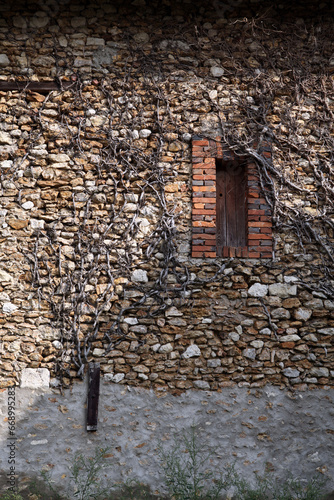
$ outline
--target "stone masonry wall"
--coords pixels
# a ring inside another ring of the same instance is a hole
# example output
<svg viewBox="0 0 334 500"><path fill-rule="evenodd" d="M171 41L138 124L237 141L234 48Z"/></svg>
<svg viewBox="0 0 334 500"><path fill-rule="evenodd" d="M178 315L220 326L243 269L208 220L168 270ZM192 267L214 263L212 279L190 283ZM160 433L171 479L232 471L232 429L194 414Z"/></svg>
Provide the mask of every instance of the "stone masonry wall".
<svg viewBox="0 0 334 500"><path fill-rule="evenodd" d="M267 383L301 390L333 386L334 315L332 248L333 241L330 161L332 132L328 117L334 109L331 87L332 50L330 5L317 11L297 5L283 10L263 1L202 6L185 2L101 2L87 3L80 1L39 4L6 1L0 5L0 83L17 80L22 82L67 81L72 86L44 93L31 89L0 91L0 162L2 191L0 213L0 294L1 388L19 383L22 370L42 368L50 371L55 388L60 374L65 385L78 374L82 375L87 361L99 361L106 381L177 393L190 389L220 390L227 386L259 388ZM191 256L192 220L192 159L191 140L194 135L205 140L219 136L238 154L250 154L273 211L273 255L223 258ZM263 163L247 140L260 144L272 134L272 166ZM260 10L267 13L263 21L253 21ZM270 98L270 107L263 106L263 98ZM265 111L266 123L258 118Z"/></svg>
<svg viewBox="0 0 334 500"><path fill-rule="evenodd" d="M16 419L16 478L23 492L30 477L39 478L42 470L49 470L56 491L68 491L66 498L74 498L69 488L70 468L75 458L82 454L93 457L96 448L108 448L104 467L98 476L113 485L136 479L151 487L153 491L163 493L166 487L159 457L159 445L168 451L194 424L199 435L198 444L212 451L209 466L214 471L223 471L228 464L234 463L239 475L251 483L254 479L254 471L262 476L267 466L271 472L270 477L288 478L290 474L304 484L319 471L329 479L325 490L333 492L333 426L330 421L333 416L333 390L298 392L281 390L268 384L265 388L223 388L219 391L187 391L177 397L166 392L158 396L151 390L132 388L104 382L101 387L98 430L94 433L86 433L85 426L86 383L77 382L70 391L65 391L64 395L56 394L50 389L17 388L15 397L17 406ZM8 431L5 425L0 427L0 471L8 472ZM7 413L7 391L0 390L0 416ZM4 473L0 478L0 491L8 485Z"/></svg>

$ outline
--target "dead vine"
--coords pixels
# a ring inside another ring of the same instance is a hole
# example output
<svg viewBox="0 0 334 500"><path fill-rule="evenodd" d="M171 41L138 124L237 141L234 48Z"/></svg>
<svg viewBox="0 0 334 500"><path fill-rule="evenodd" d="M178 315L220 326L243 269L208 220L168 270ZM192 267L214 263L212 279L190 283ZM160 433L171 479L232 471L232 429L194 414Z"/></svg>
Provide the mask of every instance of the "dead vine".
<svg viewBox="0 0 334 500"><path fill-rule="evenodd" d="M189 160L189 148L183 148L185 135L204 134L198 118L193 123L179 118L185 109L178 100L188 82L185 66L193 64L182 57L174 44L173 77L164 63L164 53L156 50L160 39L153 45L152 54L145 54L134 47L129 37L127 43L128 58L125 64L113 67L113 75L85 82L79 74L73 88L50 94L38 107L36 101L26 107L32 130L26 136L27 151L1 179L4 190L22 175L29 176L26 160L38 150L52 149L70 157L71 170L68 174L73 192L68 198L68 182L61 171L57 178L46 168L43 179L58 187L61 198L59 215L47 219L45 228L37 231L28 255L32 270L32 280L42 307L51 309L63 348L58 358L58 375L65 378L73 375L72 368L81 376L94 348L103 346L108 352L125 339L144 341L139 334L128 333L121 324L125 316L140 310L148 317L156 316L165 310L175 297L184 298L193 285L203 285L205 281L191 278L188 266L177 258L178 223L182 217L177 200L167 196L166 187L175 181L178 172L174 165ZM197 105L190 102L203 98L222 133L224 143L238 154L252 157L257 164L263 191L272 209L275 229L290 233L299 251L313 255L315 270L321 260L324 276L320 292L333 298L334 222L333 195L333 79L327 73L313 71L320 66L305 62L305 54L296 55L295 38L309 36L312 28L304 26L291 32L288 27L278 30L269 22L242 19L234 26L240 43L251 37L260 43L255 55L261 63L254 69L247 59L234 56L232 45L217 41L214 50L224 52L232 77L224 82L232 98L232 106L221 103L209 93L217 88L216 79L202 78L200 86L189 96L188 110L194 114ZM198 48L199 74L206 54L201 48L198 33L188 28L189 44ZM263 141L271 141L274 162L267 161L261 153ZM215 263L217 272L205 282L216 280L225 267L226 263ZM172 157L166 157L169 146L174 140L181 144ZM326 32L317 33L318 45L326 49ZM271 43L271 36L278 37L282 45L278 51ZM50 109L58 112L56 118L50 118ZM23 102L30 94L23 92L20 98ZM314 286L304 281L305 288ZM191 70L194 75L197 70L195 65ZM285 242L278 241L282 250ZM270 315L264 306L270 324Z"/></svg>

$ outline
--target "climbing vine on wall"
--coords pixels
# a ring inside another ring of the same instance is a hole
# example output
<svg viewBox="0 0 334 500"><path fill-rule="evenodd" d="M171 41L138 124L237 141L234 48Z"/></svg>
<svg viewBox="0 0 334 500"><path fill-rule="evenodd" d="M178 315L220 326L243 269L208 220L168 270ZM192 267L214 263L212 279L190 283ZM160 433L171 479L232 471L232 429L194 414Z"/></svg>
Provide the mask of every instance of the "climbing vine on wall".
<svg viewBox="0 0 334 500"><path fill-rule="evenodd" d="M63 377L81 376L94 348L103 346L110 352L125 339L143 344L145 339L141 332L128 332L122 321L126 315L135 313L147 317L157 316L176 300L190 298L192 288L208 280L215 281L227 263L215 261L216 273L200 278L192 277L185 258L180 259L178 250L182 234L190 235L189 197L190 167L190 139L193 134L215 137L221 135L226 146L242 156L248 155L256 161L264 191L271 206L276 230L276 256L287 255L287 259L307 258L312 262L314 275L322 275L320 291L328 297L333 297L333 235L334 225L333 196L333 77L323 65L330 55L328 27L305 22L292 26L284 22L278 29L269 14L264 18L231 20L224 25L226 36L216 37L208 45L206 28L193 23L152 34L151 49L142 50L124 29L114 36L121 49L111 70L89 78L79 71L74 75L72 88L51 93L45 98L29 91L23 91L11 112L15 117L25 113L30 129L24 136L24 149L13 155L13 167L2 173L2 188L7 189L21 177L36 178L39 186L50 193L41 205L46 225L36 228L27 256L31 264L31 279L41 308L51 308L54 326L60 330L60 354L57 360L57 374ZM207 61L218 59L225 70L218 81L208 69ZM273 162L269 163L259 152L263 140L272 142ZM40 170L33 166L34 154L48 159ZM299 285L312 289L314 285L305 278ZM69 48L64 60L73 62L74 57ZM57 65L59 78L63 77L64 63ZM282 241L281 231L290 235L290 241ZM159 337L159 330L152 328L150 333ZM244 49L234 50L236 43Z"/></svg>

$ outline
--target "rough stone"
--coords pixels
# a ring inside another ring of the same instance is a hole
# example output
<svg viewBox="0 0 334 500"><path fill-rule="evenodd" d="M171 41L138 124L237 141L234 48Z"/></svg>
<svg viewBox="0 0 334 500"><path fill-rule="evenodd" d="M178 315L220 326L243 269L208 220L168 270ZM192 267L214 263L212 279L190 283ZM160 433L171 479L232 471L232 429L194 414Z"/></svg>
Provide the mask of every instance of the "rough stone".
<svg viewBox="0 0 334 500"><path fill-rule="evenodd" d="M142 138L148 138L151 134L152 133L151 130L147 129L143 129L139 131L139 136Z"/></svg>
<svg viewBox="0 0 334 500"><path fill-rule="evenodd" d="M183 313L180 311L174 306L173 306L169 308L168 308L165 313L166 317L176 317L183 316Z"/></svg>
<svg viewBox="0 0 334 500"><path fill-rule="evenodd" d="M292 368L289 367L285 369L284 368L283 373L284 375L289 378L295 378L299 377L300 373L299 370Z"/></svg>
<svg viewBox="0 0 334 500"><path fill-rule="evenodd" d="M323 328L318 330L318 333L324 335L334 335L334 328L330 327L328 328Z"/></svg>
<svg viewBox="0 0 334 500"><path fill-rule="evenodd" d="M248 290L248 295L252 297L263 297L267 295L268 293L268 285L266 285L259 283L255 283L255 284L251 286Z"/></svg>
<svg viewBox="0 0 334 500"><path fill-rule="evenodd" d="M295 311L294 316L297 320L308 321L312 315L312 310L304 308L299 308Z"/></svg>
<svg viewBox="0 0 334 500"><path fill-rule="evenodd" d="M259 349L263 347L264 343L263 341L255 340L250 343L250 345L256 349Z"/></svg>
<svg viewBox="0 0 334 500"><path fill-rule="evenodd" d="M134 38L135 42L139 44L144 44L148 42L150 37L149 37L148 33L144 32L139 32L135 34L133 38Z"/></svg>
<svg viewBox="0 0 334 500"><path fill-rule="evenodd" d="M172 344L168 343L167 344L161 345L158 350L160 354L161 353L166 353L166 354L171 352L173 351L173 347Z"/></svg>
<svg viewBox="0 0 334 500"><path fill-rule="evenodd" d="M289 319L290 317L290 313L287 309L281 308L276 308L278 309L274 309L271 313L272 317L276 319Z"/></svg>
<svg viewBox="0 0 334 500"><path fill-rule="evenodd" d="M125 375L124 373L119 373L115 374L111 373L107 373L104 375L104 379L108 382L120 383L123 379L124 379Z"/></svg>
<svg viewBox="0 0 334 500"><path fill-rule="evenodd" d="M5 67L9 65L10 63L10 61L7 55L5 54L0 54L0 67Z"/></svg>
<svg viewBox="0 0 334 500"><path fill-rule="evenodd" d="M295 285L290 285L286 284L276 283L277 284L273 284L269 285L269 294L275 296L283 298L286 298L290 296L295 296L297 293L297 286Z"/></svg>
<svg viewBox="0 0 334 500"><path fill-rule="evenodd" d="M71 19L71 26L76 29L79 28L85 27L86 23L86 18L84 17L76 17Z"/></svg>
<svg viewBox="0 0 334 500"><path fill-rule="evenodd" d="M138 319L133 317L127 317L129 318L124 318L124 320L127 324L131 325L135 325L138 324Z"/></svg>
<svg viewBox="0 0 334 500"><path fill-rule="evenodd" d="M283 342L296 342L300 340L300 338L299 336L294 334L289 334L291 335L285 335L281 337L280 336L280 341Z"/></svg>
<svg viewBox="0 0 334 500"><path fill-rule="evenodd" d="M32 209L34 207L34 203L30 201L28 201L24 203L23 202L22 207L23 209L28 210Z"/></svg>
<svg viewBox="0 0 334 500"><path fill-rule="evenodd" d="M313 375L317 377L328 377L329 375L329 371L327 368L323 367L314 367L310 369L310 374Z"/></svg>
<svg viewBox="0 0 334 500"><path fill-rule="evenodd" d="M41 388L45 388L49 387L50 379L50 373L48 369L44 368L25 368L22 370L20 387L25 388L36 389Z"/></svg>
<svg viewBox="0 0 334 500"><path fill-rule="evenodd" d="M3 312L4 313L11 314L15 312L18 308L16 305L9 302L5 302L7 303L4 303L2 308Z"/></svg>
<svg viewBox="0 0 334 500"><path fill-rule="evenodd" d="M256 356L256 349L254 348L247 348L243 350L243 355L247 358L253 360L255 360Z"/></svg>
<svg viewBox="0 0 334 500"><path fill-rule="evenodd" d="M197 357L201 355L201 351L197 345L193 344L189 346L182 355L182 359L183 358L187 359L193 357Z"/></svg>
<svg viewBox="0 0 334 500"><path fill-rule="evenodd" d="M148 278L147 273L145 270L138 269L134 271L131 276L131 279L133 282L146 283L148 282Z"/></svg>
<svg viewBox="0 0 334 500"><path fill-rule="evenodd" d="M208 382L201 380L195 380L193 383L194 387L199 389L206 390L210 390L210 384Z"/></svg>
<svg viewBox="0 0 334 500"><path fill-rule="evenodd" d="M13 139L9 133L5 132L0 130L0 144L6 144L11 145L13 143Z"/></svg>
<svg viewBox="0 0 334 500"><path fill-rule="evenodd" d="M221 360L219 358L215 358L213 359L209 359L207 362L207 367L210 368L216 368L220 366L221 366Z"/></svg>
<svg viewBox="0 0 334 500"><path fill-rule="evenodd" d="M223 68L216 66L214 66L210 68L211 73L214 77L218 78L224 75L225 72Z"/></svg>
<svg viewBox="0 0 334 500"><path fill-rule="evenodd" d="M13 24L15 27L24 29L27 28L27 22L25 18L21 16L15 16L13 19Z"/></svg>
<svg viewBox="0 0 334 500"><path fill-rule="evenodd" d="M14 279L12 275L7 272L3 270L0 270L0 282L13 282Z"/></svg>
<svg viewBox="0 0 334 500"><path fill-rule="evenodd" d="M318 337L317 339L316 335L312 334L308 334L303 336L303 340L309 341L312 342L316 342L318 341Z"/></svg>
<svg viewBox="0 0 334 500"><path fill-rule="evenodd" d="M33 17L31 18L29 23L31 28L43 28L47 26L50 20L46 13L42 11L37 11Z"/></svg>
<svg viewBox="0 0 334 500"><path fill-rule="evenodd" d="M136 372L143 373L149 373L149 368L143 365L138 365L134 367L133 366L133 370Z"/></svg>
<svg viewBox="0 0 334 500"><path fill-rule="evenodd" d="M30 224L32 229L43 229L45 224L46 223L42 220L34 219L30 219Z"/></svg>

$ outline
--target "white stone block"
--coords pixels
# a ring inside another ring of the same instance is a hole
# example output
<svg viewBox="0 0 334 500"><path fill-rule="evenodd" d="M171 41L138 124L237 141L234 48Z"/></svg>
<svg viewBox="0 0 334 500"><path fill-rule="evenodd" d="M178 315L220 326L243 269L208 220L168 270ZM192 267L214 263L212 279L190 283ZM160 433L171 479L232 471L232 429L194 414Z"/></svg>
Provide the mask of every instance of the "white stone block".
<svg viewBox="0 0 334 500"><path fill-rule="evenodd" d="M10 274L3 270L0 270L0 282L11 282L13 281L13 277Z"/></svg>
<svg viewBox="0 0 334 500"><path fill-rule="evenodd" d="M138 269L134 271L131 276L131 280L134 282L144 283L148 282L147 272L144 270Z"/></svg>
<svg viewBox="0 0 334 500"><path fill-rule="evenodd" d="M282 298L286 298L290 296L295 296L297 293L297 286L295 285L290 285L286 284L276 283L277 284L273 284L269 285L269 294L273 296L277 296Z"/></svg>
<svg viewBox="0 0 334 500"><path fill-rule="evenodd" d="M11 314L17 310L19 308L16 305L9 302L6 302L3 306L2 311L3 309L3 313Z"/></svg>
<svg viewBox="0 0 334 500"><path fill-rule="evenodd" d="M115 374L111 373L108 373L104 375L105 380L108 381L116 383L118 383L122 381L124 379L125 375L124 373L119 373Z"/></svg>
<svg viewBox="0 0 334 500"><path fill-rule="evenodd" d="M22 207L23 209L28 210L32 209L34 207L34 203L32 201L28 201L24 203L23 202Z"/></svg>
<svg viewBox="0 0 334 500"><path fill-rule="evenodd" d="M252 297L263 297L267 295L268 293L268 285L257 283L256 283L250 287L248 291L248 295Z"/></svg>
<svg viewBox="0 0 334 500"><path fill-rule="evenodd" d="M210 69L212 76L219 78L219 77L223 76L224 72L225 72L224 69L218 66L214 66L210 68Z"/></svg>
<svg viewBox="0 0 334 500"><path fill-rule="evenodd" d="M289 367L283 370L284 377L285 376L289 378L295 378L299 377L300 373L297 369L291 368Z"/></svg>
<svg viewBox="0 0 334 500"><path fill-rule="evenodd" d="M319 329L318 332L319 334L328 335L334 335L334 329L333 327L329 327L327 328Z"/></svg>
<svg viewBox="0 0 334 500"><path fill-rule="evenodd" d="M5 160L1 162L0 163L0 168L5 169L12 168L13 164L13 161L11 160Z"/></svg>
<svg viewBox="0 0 334 500"><path fill-rule="evenodd" d="M304 308L298 308L295 312L295 319L299 320L306 321L312 316L312 310Z"/></svg>
<svg viewBox="0 0 334 500"><path fill-rule="evenodd" d="M198 346L194 344L192 345L190 345L182 355L182 359L183 358L187 359L193 357L197 357L201 355L201 352Z"/></svg>
<svg viewBox="0 0 334 500"><path fill-rule="evenodd" d="M177 307L171 306L165 313L166 317L176 317L183 316L183 313L176 308Z"/></svg>
<svg viewBox="0 0 334 500"><path fill-rule="evenodd" d="M127 317L129 318L124 318L124 322L125 322L130 325L137 325L138 323L138 319L133 317Z"/></svg>
<svg viewBox="0 0 334 500"><path fill-rule="evenodd" d="M296 342L300 340L300 338L299 336L294 334L289 334L291 335L286 335L281 337L280 340L282 342Z"/></svg>
<svg viewBox="0 0 334 500"><path fill-rule="evenodd" d="M32 219L30 220L31 228L34 229L43 229L44 227L45 222L44 220Z"/></svg>
<svg viewBox="0 0 334 500"><path fill-rule="evenodd" d="M257 349L262 348L264 344L264 342L260 340L255 340L250 343L251 346Z"/></svg>
<svg viewBox="0 0 334 500"><path fill-rule="evenodd" d="M316 377L329 377L329 371L327 368L323 367L314 367L310 369L310 374L315 376Z"/></svg>
<svg viewBox="0 0 334 500"><path fill-rule="evenodd" d="M141 130L140 130L139 134L141 138L148 138L151 134L152 133L151 130L147 129L143 129Z"/></svg>
<svg viewBox="0 0 334 500"><path fill-rule="evenodd" d="M48 369L44 368L23 368L21 376L21 382L20 386L23 388L29 388L33 389L49 387L50 381L50 373Z"/></svg>
<svg viewBox="0 0 334 500"><path fill-rule="evenodd" d="M165 354L169 353L173 351L173 347L171 343L166 343L168 344L161 345L161 347L159 349L159 353L163 353Z"/></svg>

